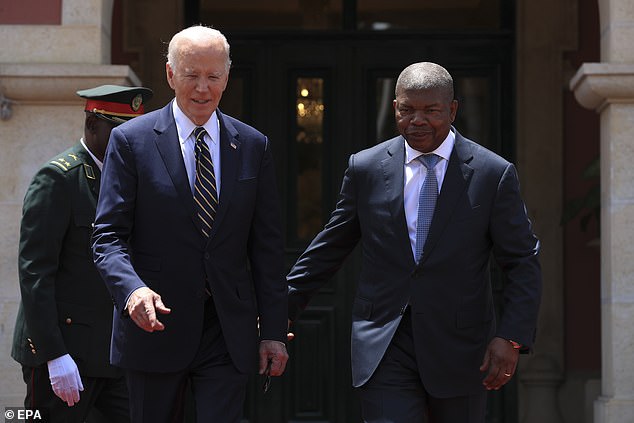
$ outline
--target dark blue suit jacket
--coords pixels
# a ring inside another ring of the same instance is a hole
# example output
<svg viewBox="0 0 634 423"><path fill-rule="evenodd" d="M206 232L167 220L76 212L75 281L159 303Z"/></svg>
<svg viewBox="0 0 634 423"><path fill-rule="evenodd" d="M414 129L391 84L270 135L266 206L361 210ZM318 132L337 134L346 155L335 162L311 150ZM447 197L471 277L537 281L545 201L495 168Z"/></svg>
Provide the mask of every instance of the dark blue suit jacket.
<svg viewBox="0 0 634 423"><path fill-rule="evenodd" d="M197 229L194 220L193 198L186 172L170 103L161 109L130 120L112 131L105 159L93 241L95 262L112 296L115 306L111 356L112 363L125 368L154 372L180 371L191 362L197 350L202 330L206 280L211 290L228 350L235 365L242 372L252 371L256 365L258 339L285 341L287 316L286 287L283 275L283 241L281 233L280 212L269 140L255 129L218 111L220 127L221 190L216 218L209 240L205 239ZM165 331L149 333L140 329L124 312L126 300L133 290L146 285L159 294L171 313L157 316L165 325Z"/></svg>
<svg viewBox="0 0 634 423"><path fill-rule="evenodd" d="M516 341L528 347L533 345L541 290L541 273L538 261L539 243L532 231L520 193L515 167L506 160L455 132L456 138L424 250L424 258L416 265L410 245L403 203L405 140L399 136L351 156L336 208L324 230L316 237L288 275L289 287L289 314L294 320L313 295L337 270L344 259L360 241L362 250L362 266L352 312L352 367L353 385L360 386L368 380L378 365L400 322L404 306L410 303L416 355L421 379L428 392L437 397L453 397L481 391L483 375L479 370L488 343L495 335ZM504 291L505 311L496 327L489 268L491 253L505 274L507 284Z"/></svg>

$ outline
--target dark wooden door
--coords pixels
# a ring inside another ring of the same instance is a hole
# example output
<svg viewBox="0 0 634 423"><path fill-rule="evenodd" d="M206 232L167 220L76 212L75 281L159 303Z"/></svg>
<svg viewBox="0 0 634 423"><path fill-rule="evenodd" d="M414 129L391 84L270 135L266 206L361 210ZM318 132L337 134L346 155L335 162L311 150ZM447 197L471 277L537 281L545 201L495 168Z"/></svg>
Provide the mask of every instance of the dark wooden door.
<svg viewBox="0 0 634 423"><path fill-rule="evenodd" d="M286 264L288 269L327 220L335 204L349 154L387 139L395 134L392 106L396 77L405 66L418 61L434 61L446 67L453 75L460 104L456 126L463 134L512 159L513 151L513 96L512 41L504 37L447 37L422 34L393 35L353 35L343 34L280 34L276 35L228 34L232 49L233 67L229 85L220 109L250 123L268 135L272 142L284 215ZM354 252L336 276L314 299L293 328L297 338L289 346L290 359L285 376L274 379L270 390L265 396L261 389L262 381L254 377L249 387L245 409L245 420L252 423L321 422L361 422L358 401L352 387L349 361L350 312L359 260ZM491 397L488 422L513 422L516 414L515 390L513 385Z"/></svg>

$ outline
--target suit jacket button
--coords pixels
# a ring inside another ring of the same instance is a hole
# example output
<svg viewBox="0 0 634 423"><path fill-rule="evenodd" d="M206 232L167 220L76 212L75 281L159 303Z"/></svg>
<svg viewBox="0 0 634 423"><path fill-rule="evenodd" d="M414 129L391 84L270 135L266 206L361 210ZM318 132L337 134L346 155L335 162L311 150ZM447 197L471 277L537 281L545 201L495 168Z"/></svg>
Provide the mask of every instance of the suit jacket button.
<svg viewBox="0 0 634 423"><path fill-rule="evenodd" d="M209 260L210 256L209 253L205 253L204 258L207 260Z"/></svg>
<svg viewBox="0 0 634 423"><path fill-rule="evenodd" d="M72 319L69 317L68 316L65 320L66 325L67 324L71 324L72 323Z"/></svg>

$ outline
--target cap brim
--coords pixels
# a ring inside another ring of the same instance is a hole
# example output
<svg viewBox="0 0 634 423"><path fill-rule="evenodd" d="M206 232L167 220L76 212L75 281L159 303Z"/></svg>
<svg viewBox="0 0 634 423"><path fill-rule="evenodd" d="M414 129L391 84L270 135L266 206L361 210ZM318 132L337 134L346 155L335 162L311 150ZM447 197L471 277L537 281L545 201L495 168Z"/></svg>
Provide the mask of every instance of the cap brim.
<svg viewBox="0 0 634 423"><path fill-rule="evenodd" d="M113 116L107 115L100 113L96 112L92 112L95 116L101 119L109 122L118 125L125 122L129 120L124 118Z"/></svg>

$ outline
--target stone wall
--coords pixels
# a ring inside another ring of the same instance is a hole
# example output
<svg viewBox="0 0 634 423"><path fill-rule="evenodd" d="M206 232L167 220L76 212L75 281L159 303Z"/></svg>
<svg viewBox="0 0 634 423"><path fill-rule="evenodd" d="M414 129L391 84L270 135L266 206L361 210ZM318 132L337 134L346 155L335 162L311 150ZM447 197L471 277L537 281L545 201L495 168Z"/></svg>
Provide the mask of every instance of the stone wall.
<svg viewBox="0 0 634 423"><path fill-rule="evenodd" d="M84 118L83 107L84 101L74 93L78 90L104 84L139 85L140 81L128 66L110 66L110 28L113 0L64 0L61 4L61 25L0 25L0 107L2 111L0 124L0 226L3 235L0 240L0 404L7 406L20 406L23 402L25 390L19 365L10 358L13 331L19 298L19 288L17 270L17 253L22 202L25 191L35 171L50 158L77 142L82 135Z"/></svg>

